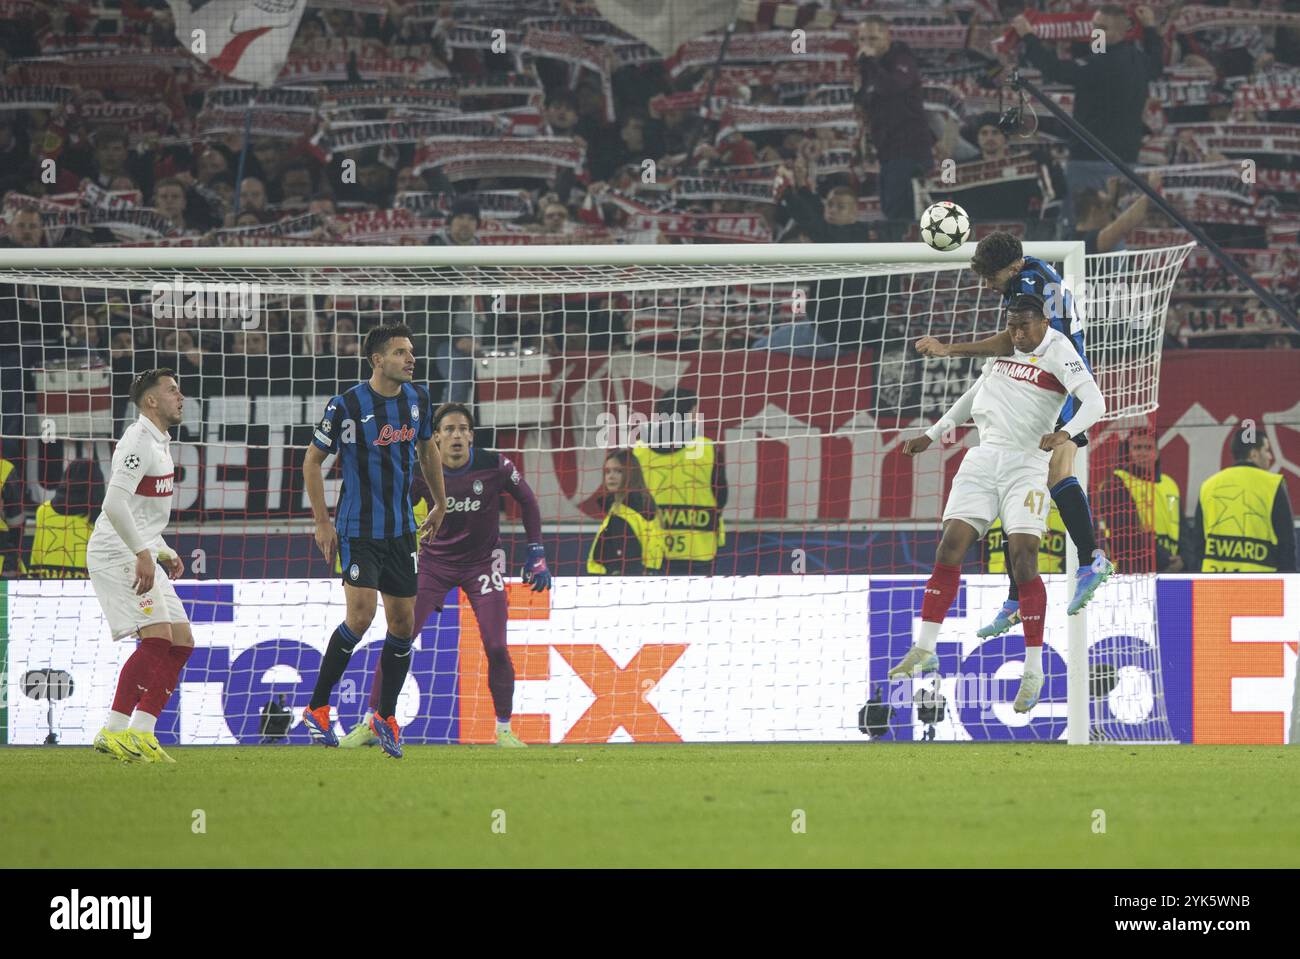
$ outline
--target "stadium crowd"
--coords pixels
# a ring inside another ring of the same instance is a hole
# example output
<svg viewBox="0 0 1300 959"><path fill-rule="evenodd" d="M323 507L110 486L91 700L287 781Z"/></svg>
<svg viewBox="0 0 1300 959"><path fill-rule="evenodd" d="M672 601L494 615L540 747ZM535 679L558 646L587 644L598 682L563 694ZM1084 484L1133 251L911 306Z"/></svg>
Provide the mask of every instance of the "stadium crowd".
<svg viewBox="0 0 1300 959"><path fill-rule="evenodd" d="M1125 160L1145 171L1164 196L1242 258L1252 273L1294 303L1298 292L1295 120L1300 104L1300 4L1292 2L1118 5L980 0L932 2L741 3L736 33L718 70L719 32L663 56L573 0L417 3L385 0L309 2L277 88L259 93L241 180L236 184L249 90L231 85L179 47L165 0L124 0L97 5L8 0L0 5L0 181L8 243L20 247L105 245L432 244L820 241L914 238L917 209L931 198L953 198L969 211L980 234L1001 226L1030 239L1082 237L1092 252L1181 242L1187 235L1037 106L1007 120L1015 96L990 77L1017 63ZM813 309L806 325L780 323L771 298L743 303L583 302L580 314L563 302L521 301L492 318L473 302L281 298L259 332L204 327L182 316L170 324L96 292L33 287L0 293L0 348L60 348L135 369L156 362L216 374L260 356L351 356L370 324L398 316L424 334L451 394L457 358L500 342L562 350L566 334L586 334L582 349L745 346L823 352L862 344L863 327ZM1168 321L1167 348L1290 348L1295 339L1201 250L1185 265ZM1110 55L1081 59L1095 27L1104 31ZM493 53L491 30L505 28L505 52ZM804 49L792 50L793 29L806 30ZM1243 159L1256 175L1243 184Z"/></svg>

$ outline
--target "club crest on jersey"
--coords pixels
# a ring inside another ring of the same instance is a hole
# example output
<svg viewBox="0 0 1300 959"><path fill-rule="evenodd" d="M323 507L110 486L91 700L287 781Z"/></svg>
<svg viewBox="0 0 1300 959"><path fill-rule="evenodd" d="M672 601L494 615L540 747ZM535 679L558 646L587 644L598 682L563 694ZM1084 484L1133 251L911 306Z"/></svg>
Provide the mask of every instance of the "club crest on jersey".
<svg viewBox="0 0 1300 959"><path fill-rule="evenodd" d="M479 480L475 480L472 485L472 487L474 494L478 495L482 494L483 490L483 483Z"/></svg>
<svg viewBox="0 0 1300 959"><path fill-rule="evenodd" d="M360 571L358 565L354 563L349 567L349 577L354 581L358 579Z"/></svg>
<svg viewBox="0 0 1300 959"><path fill-rule="evenodd" d="M379 435L374 442L374 446L386 446L394 443L412 441L415 437L415 431L409 424L396 429L391 425L386 423L381 429Z"/></svg>

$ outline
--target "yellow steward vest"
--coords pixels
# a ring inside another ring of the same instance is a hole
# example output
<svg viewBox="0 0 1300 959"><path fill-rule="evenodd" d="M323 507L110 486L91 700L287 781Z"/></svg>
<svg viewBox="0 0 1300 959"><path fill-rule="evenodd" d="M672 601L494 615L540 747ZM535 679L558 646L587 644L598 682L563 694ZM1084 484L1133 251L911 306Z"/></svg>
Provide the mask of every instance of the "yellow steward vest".
<svg viewBox="0 0 1300 959"><path fill-rule="evenodd" d="M1038 560L1040 573L1063 573L1066 568L1066 553L1068 542L1065 526L1054 503L1050 508L1045 532L1040 542ZM1003 529L1000 519L996 519L986 533L987 551L987 573L1007 573Z"/></svg>
<svg viewBox="0 0 1300 959"><path fill-rule="evenodd" d="M645 569L651 571L662 569L664 554L664 543L662 530L655 519L648 519L622 502L612 507L605 517L593 540L587 559L587 571L592 574L603 575L607 572L606 567L595 559L597 547L603 537L612 517L616 516L626 521L640 543L642 564Z"/></svg>
<svg viewBox="0 0 1300 959"><path fill-rule="evenodd" d="M1168 475L1163 474L1158 482L1144 479L1121 469L1116 469L1113 474L1122 481L1133 500L1143 529L1154 533L1157 543L1172 555L1178 555L1180 527L1180 492L1176 482Z"/></svg>
<svg viewBox="0 0 1300 959"><path fill-rule="evenodd" d="M51 502L45 502L37 509L34 541L32 546L30 568L35 577L56 579L86 578L86 549L93 527L87 516L65 515L56 511Z"/></svg>
<svg viewBox="0 0 1300 959"><path fill-rule="evenodd" d="M710 561L715 558L718 546L725 544L725 531L712 487L712 479L715 456L713 440L705 437L698 437L670 453L653 452L645 443L638 443L632 450L640 465L647 489L657 505L657 523L663 532L664 557L671 561Z"/></svg>
<svg viewBox="0 0 1300 959"><path fill-rule="evenodd" d="M1249 465L1237 465L1222 470L1208 479L1201 487L1199 497L1203 521L1204 538L1202 572L1276 572L1279 564L1278 539L1272 520L1272 508L1283 476Z"/></svg>

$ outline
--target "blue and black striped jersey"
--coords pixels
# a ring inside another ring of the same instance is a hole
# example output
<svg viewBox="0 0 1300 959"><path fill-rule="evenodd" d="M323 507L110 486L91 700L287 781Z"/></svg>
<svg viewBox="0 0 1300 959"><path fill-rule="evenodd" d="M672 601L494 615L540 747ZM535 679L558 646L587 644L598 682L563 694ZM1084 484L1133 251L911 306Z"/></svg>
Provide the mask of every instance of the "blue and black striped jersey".
<svg viewBox="0 0 1300 959"><path fill-rule="evenodd" d="M1081 356L1086 357L1083 332L1084 325L1082 315L1072 292L1066 288L1062 277L1049 263L1032 256L1024 256L1025 266L1013 280L1011 291L1003 295L1001 320L1005 323L1006 310L1013 296L1025 293L1037 295L1045 301L1047 313L1051 326L1069 338Z"/></svg>
<svg viewBox="0 0 1300 959"><path fill-rule="evenodd" d="M335 524L340 536L391 539L417 530L410 497L412 479L419 473L417 442L431 439L433 434L431 401L427 388L407 383L396 396L386 397L375 392L366 381L331 399L313 437L313 444L326 453L338 453L344 482L336 510Z"/></svg>

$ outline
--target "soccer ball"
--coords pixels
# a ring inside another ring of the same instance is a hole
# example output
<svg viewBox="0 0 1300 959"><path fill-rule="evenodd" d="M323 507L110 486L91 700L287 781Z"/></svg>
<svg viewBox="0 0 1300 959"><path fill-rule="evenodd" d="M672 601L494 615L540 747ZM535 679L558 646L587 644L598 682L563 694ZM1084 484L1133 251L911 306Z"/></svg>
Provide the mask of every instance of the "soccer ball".
<svg viewBox="0 0 1300 959"><path fill-rule="evenodd" d="M920 221L920 232L922 240L933 249L943 252L954 250L965 242L970 236L971 226L968 215L961 207L950 201L941 201L932 205L923 212Z"/></svg>

